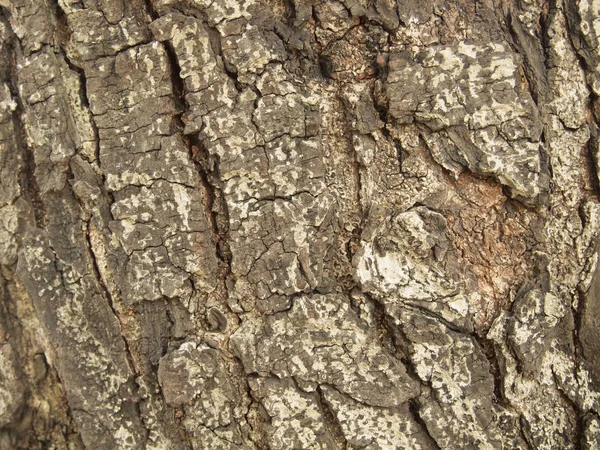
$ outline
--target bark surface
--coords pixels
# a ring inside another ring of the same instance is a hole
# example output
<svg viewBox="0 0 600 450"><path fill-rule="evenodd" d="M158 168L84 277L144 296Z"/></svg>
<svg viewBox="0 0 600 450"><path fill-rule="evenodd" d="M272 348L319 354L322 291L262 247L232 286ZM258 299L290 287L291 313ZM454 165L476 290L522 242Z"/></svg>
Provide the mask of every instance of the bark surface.
<svg viewBox="0 0 600 450"><path fill-rule="evenodd" d="M600 0L0 0L0 449L253 449L592 450L600 448L600 291L599 246Z"/></svg>

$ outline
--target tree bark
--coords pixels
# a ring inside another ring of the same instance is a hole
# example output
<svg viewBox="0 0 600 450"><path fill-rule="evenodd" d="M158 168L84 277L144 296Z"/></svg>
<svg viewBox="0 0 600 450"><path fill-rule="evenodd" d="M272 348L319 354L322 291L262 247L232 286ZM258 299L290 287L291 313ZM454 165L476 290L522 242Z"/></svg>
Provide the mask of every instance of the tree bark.
<svg viewBox="0 0 600 450"><path fill-rule="evenodd" d="M595 449L600 448L600 270L597 265L600 209L598 124L600 120L600 0L433 0L0 0L0 449Z"/></svg>

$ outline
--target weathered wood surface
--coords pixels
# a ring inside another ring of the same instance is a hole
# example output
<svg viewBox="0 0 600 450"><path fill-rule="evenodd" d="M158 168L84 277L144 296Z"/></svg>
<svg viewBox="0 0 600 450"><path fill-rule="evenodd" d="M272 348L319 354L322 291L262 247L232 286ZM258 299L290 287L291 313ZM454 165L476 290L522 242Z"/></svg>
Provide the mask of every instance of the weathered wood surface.
<svg viewBox="0 0 600 450"><path fill-rule="evenodd" d="M249 0L0 0L0 449L528 449L600 449L600 302L599 235L600 0Z"/></svg>

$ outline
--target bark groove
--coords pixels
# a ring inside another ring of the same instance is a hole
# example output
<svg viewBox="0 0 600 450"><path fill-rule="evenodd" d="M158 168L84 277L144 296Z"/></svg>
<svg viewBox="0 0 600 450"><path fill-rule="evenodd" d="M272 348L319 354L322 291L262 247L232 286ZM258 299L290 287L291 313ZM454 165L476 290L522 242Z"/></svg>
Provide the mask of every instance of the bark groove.
<svg viewBox="0 0 600 450"><path fill-rule="evenodd" d="M14 0L0 2L0 173L0 449L424 449L600 449L600 277L599 273L600 187L600 0L416 1L410 0Z"/></svg>

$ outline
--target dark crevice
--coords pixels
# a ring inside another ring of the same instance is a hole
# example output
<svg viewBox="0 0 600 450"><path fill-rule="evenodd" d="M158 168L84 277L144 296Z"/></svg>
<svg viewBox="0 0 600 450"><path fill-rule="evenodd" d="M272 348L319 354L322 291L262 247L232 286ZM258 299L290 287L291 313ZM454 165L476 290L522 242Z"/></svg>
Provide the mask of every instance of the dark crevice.
<svg viewBox="0 0 600 450"><path fill-rule="evenodd" d="M40 228L44 228L48 222L46 206L42 199L40 191L35 174L36 170L36 165L33 150L28 147L25 142L25 128L21 118L23 111L21 100L16 97L18 106L13 113L13 122L16 130L15 137L18 148L22 149L23 159L23 166L21 183L30 200L36 227Z"/></svg>
<svg viewBox="0 0 600 450"><path fill-rule="evenodd" d="M400 360L404 366L408 376L422 386L427 386L428 384L424 381L421 378L417 373L414 365L410 358L412 343L402 325L396 325L392 330L394 331L393 336L393 342L398 354L400 355Z"/></svg>
<svg viewBox="0 0 600 450"><path fill-rule="evenodd" d="M318 57L318 63L321 75L325 78L334 79L333 74L335 71L335 67L333 62L330 56L326 54L320 54Z"/></svg>
<svg viewBox="0 0 600 450"><path fill-rule="evenodd" d="M522 72L528 87L531 97L538 108L543 102L544 93L547 89L546 73L536 71L535 62L530 60L535 56L531 53L541 49L542 53L546 47L542 46L538 49L534 48L527 49L528 45L531 47L530 35L523 28L518 18L514 17L513 11L509 9L506 19L509 33L512 40L511 45L514 51L523 57ZM540 17L540 23L543 29L545 26L545 20ZM546 54L544 52L544 64L543 69L545 69Z"/></svg>
<svg viewBox="0 0 600 450"><path fill-rule="evenodd" d="M384 84L381 82L373 84L372 95L374 107L378 114L380 119L383 123L387 125L389 116L389 101L385 93Z"/></svg>
<svg viewBox="0 0 600 450"><path fill-rule="evenodd" d="M388 142L392 143L396 152L396 158L398 162L399 170L402 174L403 169L402 168L403 161L407 158L407 153L403 148L399 139L393 137L388 128L388 121L390 118L388 101L380 84L374 84L372 94L374 107L384 125L381 129L381 132ZM387 56L381 55L377 58L380 74L380 76L383 76L387 78Z"/></svg>
<svg viewBox="0 0 600 450"><path fill-rule="evenodd" d="M154 4L153 0L145 0L146 11L151 20L152 21L156 20L160 17L154 5Z"/></svg>
<svg viewBox="0 0 600 450"><path fill-rule="evenodd" d="M576 362L581 363L584 357L583 346L580 338L580 334L582 325L583 312L585 307L587 293L582 291L581 282L577 290L578 300L577 304L577 308L573 308L573 317L574 325L572 334L574 346L574 357Z"/></svg>
<svg viewBox="0 0 600 450"><path fill-rule="evenodd" d="M454 333L470 336L474 335L469 329L456 324L444 318L441 314L436 311L431 310L424 306L423 306L409 302L403 305L407 310L411 311L423 316L431 319L436 322L441 324L451 331L456 332ZM446 298L451 298L456 296L454 295L450 295L446 297L440 297L435 300L439 301L443 300Z"/></svg>
<svg viewBox="0 0 600 450"><path fill-rule="evenodd" d="M473 333L472 337L476 343L478 343L482 351L490 366L490 373L493 378L494 384L494 399L496 403L504 406L508 406L508 402L504 395L504 391L502 375L502 371L496 350L495 344L492 340L478 336L477 333Z"/></svg>
<svg viewBox="0 0 600 450"><path fill-rule="evenodd" d="M221 182L219 171L219 161L217 156L211 155L196 132L195 134L181 135L188 149L190 159L194 165L200 181L203 207L208 222L211 228L211 232L216 248L216 254L221 263L224 270L223 279L223 294L227 297L228 284L227 280L231 275L231 261L232 257L227 238L229 227L229 217L223 192L220 186ZM189 110L189 105L186 100L185 82L181 77L181 69L176 51L168 40L165 44L165 49L170 63L173 94L178 109L180 113L174 117L176 127L182 132L184 127L183 114ZM220 47L220 42L216 45Z"/></svg>
<svg viewBox="0 0 600 450"><path fill-rule="evenodd" d="M246 86L238 80L237 68L226 59L223 51L221 34L215 26L212 26L204 19L203 24L209 36L211 48L217 57L217 61L220 57L222 63L224 72L232 81L237 91L242 92Z"/></svg>
<svg viewBox="0 0 600 450"><path fill-rule="evenodd" d="M219 31L216 27L208 25L208 24L205 20L204 24L209 37L209 40L213 53L218 56L223 57L221 35Z"/></svg>
<svg viewBox="0 0 600 450"><path fill-rule="evenodd" d="M338 93L337 100L343 112L344 122L343 136L339 137L346 141L349 164L352 170L352 177L354 184L352 188L355 191L354 200L356 215L352 222L353 226L351 231L345 230L339 237L340 244L339 249L340 253L345 257L347 264L347 272L340 274L336 274L337 281L349 298L352 298L352 291L357 285L356 281L352 275L352 266L355 253L361 248L361 237L364 227L368 220L369 212L364 206L363 196L363 184L362 173L364 167L354 146L353 137L356 133L350 125L352 113L349 106ZM356 314L361 314L358 310Z"/></svg>
<svg viewBox="0 0 600 450"><path fill-rule="evenodd" d="M557 388L558 393L565 403L570 406L574 414L568 417L574 419L574 425L572 430L573 436L573 440L576 449L581 449L581 443L583 442L585 433L584 428L585 430L585 413L577 402L572 399L561 387L561 383L553 372L554 382Z"/></svg>
<svg viewBox="0 0 600 450"><path fill-rule="evenodd" d="M381 83L386 83L388 77L389 69L389 55L386 53L379 53L375 60L374 67L377 78L379 79ZM386 114L387 116L387 111Z"/></svg>
<svg viewBox="0 0 600 450"><path fill-rule="evenodd" d="M238 384L241 392L247 396L249 403L244 415L247 424L251 431L244 436L251 442L258 448L270 449L267 442L267 429L271 419L260 399L255 396L249 384L250 380L260 378L254 373L248 374L244 371L242 362L236 355L235 359L239 370L238 378L240 381ZM254 421L251 417L251 411L254 411ZM243 437L245 433L240 433Z"/></svg>
<svg viewBox="0 0 600 450"><path fill-rule="evenodd" d="M100 268L95 254L91 237L90 222L86 222L87 228L85 235L87 243L87 249L92 265L94 276L98 283L98 286L101 290L113 314L119 321L120 326L122 327L119 314L116 308L114 300L108 287L105 283L102 277ZM123 337L123 339L126 349L126 356L131 367L134 372L139 375L134 362L131 350L130 349L127 340ZM121 336L125 335L121 332Z"/></svg>
<svg viewBox="0 0 600 450"><path fill-rule="evenodd" d="M590 194L598 201L600 201L600 182L598 170L598 159L600 151L600 130L596 123L593 122L589 123L590 137L587 143L585 155L587 169L588 185L591 189Z"/></svg>
<svg viewBox="0 0 600 450"><path fill-rule="evenodd" d="M362 191L363 187L362 176L361 172L362 166L357 153L354 147L353 138L355 132L350 125L352 122L352 113L343 98L338 97L338 101L344 112L344 125L345 123L344 137L346 140L349 151L352 153L353 159L352 158L354 180L356 184L356 196L355 200L358 207L358 211L360 215L360 221L359 228L361 233L367 218L367 213L363 207Z"/></svg>
<svg viewBox="0 0 600 450"><path fill-rule="evenodd" d="M186 138L190 151L190 157L194 164L197 172L200 178L201 185L203 192L203 205L213 236L217 249L217 256L228 268L228 276L230 273L231 257L231 253L227 239L227 235L229 230L229 219L223 192L219 186L220 180L218 166L218 159L209 154L202 141L195 135L188 135Z"/></svg>
<svg viewBox="0 0 600 450"><path fill-rule="evenodd" d="M365 298L369 300L373 307L373 318L375 322L375 329L376 335L383 348L387 350L389 354L396 358L400 359L397 355L397 350L393 338L393 333L391 329L391 325L389 322L389 316L386 314L385 305L367 293L364 293Z"/></svg>
<svg viewBox="0 0 600 450"><path fill-rule="evenodd" d="M295 21L296 17L296 12L295 1L293 0L283 0L283 2L286 12L285 10L285 14L286 24L290 27L292 27Z"/></svg>
<svg viewBox="0 0 600 450"><path fill-rule="evenodd" d="M27 144L27 134L22 117L24 113L24 105L18 91L17 60L20 50L19 41L13 36L9 52L9 78L8 83L11 95L16 103L16 106L12 114L12 118L13 126L15 131L14 136L16 143L16 147L21 150L23 157L23 168L20 183L24 190L27 194L32 207L35 224L39 228L43 228L48 222L46 206L42 199L42 197L36 177L36 164L33 150Z"/></svg>
<svg viewBox="0 0 600 450"><path fill-rule="evenodd" d="M324 421L328 430L337 442L341 442L345 449L348 445L348 443L340 423L334 411L326 400L321 386L317 386L316 392L317 396L317 401L323 414Z"/></svg>
<svg viewBox="0 0 600 450"><path fill-rule="evenodd" d="M354 257L357 252L361 247L361 242L360 244L362 229L357 226L352 230L351 234L347 240L345 244L345 249L346 258L351 265L353 263Z"/></svg>
<svg viewBox="0 0 600 450"><path fill-rule="evenodd" d="M89 99L87 93L87 81L84 70L76 66L69 58L63 47L62 50L62 54L68 66L73 72L78 74L80 87L79 91L79 95L82 106L84 108L89 112L89 121L93 131L95 147L95 161L100 167L100 144L99 131L93 114L91 113ZM104 184L105 178L103 171L102 174L103 185Z"/></svg>
<svg viewBox="0 0 600 450"><path fill-rule="evenodd" d="M141 408L142 398L138 396L140 386L136 378L140 375L139 371L135 362L131 348L125 333L122 321L109 288L104 281L96 256L91 238L90 221L86 222L87 227L85 235L87 250L90 258L94 276L101 291L112 313L119 323L120 333L125 349L125 356L134 375L128 382L132 388L134 397L132 401L134 407L137 415L143 423L144 419ZM146 434L143 439L145 443L148 440L149 432L148 428L144 427Z"/></svg>
<svg viewBox="0 0 600 450"><path fill-rule="evenodd" d="M223 63L223 69L225 73L232 81L234 85L236 90L241 93L244 89L245 85L241 83L238 79L237 69L233 65L229 63L225 57L221 56L221 59Z"/></svg>
<svg viewBox="0 0 600 450"><path fill-rule="evenodd" d="M551 183L554 178L553 168L548 148L546 132L544 128L540 137L539 153L540 171L540 193L538 194L537 201L539 205L547 205L548 203L551 190ZM508 198L512 200L511 196L506 198Z"/></svg>
<svg viewBox="0 0 600 450"><path fill-rule="evenodd" d="M317 14L316 8L312 5L310 5L311 11L311 18L314 23L315 32L319 27L321 23ZM299 4L303 4L298 0L293 0L295 4L297 1L298 3ZM320 41L316 40L320 45Z"/></svg>
<svg viewBox="0 0 600 450"><path fill-rule="evenodd" d="M398 139L391 136L386 128L382 128L384 136L390 139L393 144L396 151L396 158L399 166L399 170L402 174L403 170L403 162L407 157L407 152L403 148L400 141Z"/></svg>
<svg viewBox="0 0 600 450"><path fill-rule="evenodd" d="M519 427L518 427L522 441L526 446L526 450L534 449L538 449L534 442L530 432L530 426L528 422L524 416L520 414L519 419Z"/></svg>
<svg viewBox="0 0 600 450"><path fill-rule="evenodd" d="M403 356L400 360L404 367L408 376L413 380L418 382L422 385L427 385L421 379L418 375L412 362L409 356ZM403 333L404 332L399 330L398 334L401 335L404 341L408 342L408 340ZM397 348L401 348L404 344L399 342L398 338L395 340Z"/></svg>
<svg viewBox="0 0 600 450"><path fill-rule="evenodd" d="M71 30L68 24L68 19L64 11L59 4L57 0L52 0L51 5L53 9L56 20L57 27L56 31L59 49L61 49L64 53L64 44L68 42L71 34ZM72 66L70 62L68 63Z"/></svg>
<svg viewBox="0 0 600 450"><path fill-rule="evenodd" d="M169 61L169 65L171 72L171 84L173 95L173 97L178 114L174 118L176 128L183 130L185 124L183 118L183 114L188 108L188 107L185 97L185 86L184 81L181 77L181 67L180 67L175 49L170 41L164 41L163 43L167 57Z"/></svg>
<svg viewBox="0 0 600 450"><path fill-rule="evenodd" d="M410 358L410 352L411 342L402 326L392 323L393 319L386 313L384 304L367 294L363 294L371 302L374 308L373 314L376 325L376 333L380 343L390 356L400 361L404 367L408 376L414 381L423 386L427 385L417 373L413 364Z"/></svg>
<svg viewBox="0 0 600 450"><path fill-rule="evenodd" d="M421 406L419 402L416 398L413 398L408 401L409 407L409 411L417 424L421 427L429 441L432 447L437 450L442 450L438 443L431 435L429 431L426 423L420 415L420 408Z"/></svg>
<svg viewBox="0 0 600 450"><path fill-rule="evenodd" d="M539 21L540 28L538 34L544 54L544 61L546 70L550 68L550 54L551 44L550 27L553 22L555 15L560 14L560 10L558 7L558 0L549 0L542 2ZM543 81L547 81L547 79Z"/></svg>

